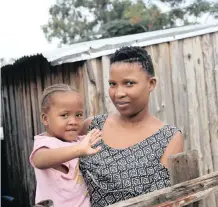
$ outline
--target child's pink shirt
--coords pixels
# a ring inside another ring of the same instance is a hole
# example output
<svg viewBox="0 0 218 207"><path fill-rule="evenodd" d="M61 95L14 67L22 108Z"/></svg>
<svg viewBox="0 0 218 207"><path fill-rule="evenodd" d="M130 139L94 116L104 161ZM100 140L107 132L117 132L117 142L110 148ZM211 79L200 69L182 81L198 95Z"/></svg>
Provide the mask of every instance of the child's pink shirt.
<svg viewBox="0 0 218 207"><path fill-rule="evenodd" d="M79 159L77 158L63 164L69 169L69 173L65 174L52 168L44 170L42 170L35 168L32 159L35 153L38 149L43 147L50 148L55 148L66 147L78 144L80 140L71 143L62 141L56 138L46 136L42 135L38 135L34 137L34 146L33 151L30 156L30 162L34 168L37 184L36 188L36 192L35 203L37 203L43 200L50 199L54 202L54 207L89 207L90 203L86 185L80 172L79 167Z"/></svg>

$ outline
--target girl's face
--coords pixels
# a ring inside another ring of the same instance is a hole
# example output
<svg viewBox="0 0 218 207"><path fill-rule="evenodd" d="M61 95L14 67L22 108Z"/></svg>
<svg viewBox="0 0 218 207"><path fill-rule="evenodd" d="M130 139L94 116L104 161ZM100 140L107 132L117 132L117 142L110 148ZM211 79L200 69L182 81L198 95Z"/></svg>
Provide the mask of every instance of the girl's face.
<svg viewBox="0 0 218 207"><path fill-rule="evenodd" d="M110 84L109 91L109 95L113 103L121 115L129 117L133 116L148 108L149 94L154 88L156 84L156 79L148 75L148 73L143 70L141 64L137 63L129 63L119 62L112 64L110 69L109 86Z"/></svg>
<svg viewBox="0 0 218 207"><path fill-rule="evenodd" d="M48 110L47 113L42 114L41 116L43 124L46 126L47 132L49 135L58 138L62 140L71 142L72 141L76 140L78 135L81 130L83 122L83 104L82 99L78 93L74 92L56 92L50 97L51 99L51 105Z"/></svg>

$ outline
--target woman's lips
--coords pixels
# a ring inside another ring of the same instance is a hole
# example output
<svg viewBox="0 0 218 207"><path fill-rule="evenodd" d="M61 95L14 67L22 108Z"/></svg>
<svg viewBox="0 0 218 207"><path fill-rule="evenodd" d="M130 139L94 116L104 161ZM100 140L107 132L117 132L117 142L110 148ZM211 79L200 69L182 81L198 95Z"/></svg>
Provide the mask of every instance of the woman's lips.
<svg viewBox="0 0 218 207"><path fill-rule="evenodd" d="M127 102L117 102L115 103L117 107L121 108L125 108L129 106L128 105L131 103Z"/></svg>

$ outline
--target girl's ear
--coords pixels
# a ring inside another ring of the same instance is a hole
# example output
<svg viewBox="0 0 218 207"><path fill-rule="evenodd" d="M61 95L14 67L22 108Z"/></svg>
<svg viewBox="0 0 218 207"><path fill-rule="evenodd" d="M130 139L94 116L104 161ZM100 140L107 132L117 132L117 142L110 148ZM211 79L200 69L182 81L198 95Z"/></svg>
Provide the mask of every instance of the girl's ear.
<svg viewBox="0 0 218 207"><path fill-rule="evenodd" d="M41 118L41 122L42 122L44 126L48 126L48 117L46 113L41 113L40 118Z"/></svg>
<svg viewBox="0 0 218 207"><path fill-rule="evenodd" d="M155 77L151 77L149 81L149 90L150 92L154 90L153 89L156 87L157 79Z"/></svg>

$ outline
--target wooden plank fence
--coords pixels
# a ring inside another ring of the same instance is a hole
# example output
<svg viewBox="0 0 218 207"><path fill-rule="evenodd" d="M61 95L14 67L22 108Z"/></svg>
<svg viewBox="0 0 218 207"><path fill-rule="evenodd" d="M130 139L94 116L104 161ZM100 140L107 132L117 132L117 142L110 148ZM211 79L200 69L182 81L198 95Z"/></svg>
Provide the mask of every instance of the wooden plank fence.
<svg viewBox="0 0 218 207"><path fill-rule="evenodd" d="M84 109L87 117L103 113L109 113L115 111L108 95L109 59L110 56L104 56L90 60L70 63L56 66L51 66L45 58L40 55L36 56L26 57L18 61L14 65L3 67L1 72L2 82L2 100L1 98L4 135L2 145L4 154L3 167L4 165L3 179L8 192L18 200L20 206L28 206L33 205L35 190L35 183L34 172L28 161L28 158L33 146L33 135L43 132L44 128L40 122L39 111L39 104L43 89L51 84L60 83L70 84L80 91L84 99L85 103ZM208 34L154 45L145 46L152 58L158 82L156 88L151 95L150 109L153 114L165 122L176 126L181 129L185 137L185 150L197 149L199 153L199 170L200 176L208 174L218 170L218 61L218 32ZM215 199L212 195L205 205L208 207L215 207L210 203L215 203Z"/></svg>

